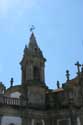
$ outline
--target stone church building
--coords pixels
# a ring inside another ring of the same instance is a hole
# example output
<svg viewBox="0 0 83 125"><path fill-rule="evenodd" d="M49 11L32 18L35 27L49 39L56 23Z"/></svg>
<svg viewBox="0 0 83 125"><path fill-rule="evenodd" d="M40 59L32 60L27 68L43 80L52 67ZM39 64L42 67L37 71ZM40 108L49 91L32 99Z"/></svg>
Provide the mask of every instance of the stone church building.
<svg viewBox="0 0 83 125"><path fill-rule="evenodd" d="M6 89L5 85L1 82L0 83L0 125L83 125L83 66L78 63L80 62L78 62L74 65L76 65L78 70L77 75L75 78L70 80L69 75L70 75L68 69L66 72L67 81L62 84L61 88L60 85L59 81L57 81L57 88L58 89L54 90L48 88L45 82L45 64L46 60L41 50L38 45L35 37L33 32L32 32L30 37L28 46L25 46L23 57L20 63L21 67L22 76L21 83L22 84L13 86L13 78L11 78L11 83L10 87Z"/></svg>

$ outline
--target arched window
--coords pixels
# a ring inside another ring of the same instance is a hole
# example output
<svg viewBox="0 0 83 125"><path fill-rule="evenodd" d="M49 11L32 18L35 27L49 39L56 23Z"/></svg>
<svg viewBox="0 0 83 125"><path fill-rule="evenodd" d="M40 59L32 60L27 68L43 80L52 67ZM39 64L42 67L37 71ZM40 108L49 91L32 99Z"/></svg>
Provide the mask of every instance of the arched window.
<svg viewBox="0 0 83 125"><path fill-rule="evenodd" d="M36 125L42 125L42 123L37 122Z"/></svg>
<svg viewBox="0 0 83 125"><path fill-rule="evenodd" d="M45 124L44 120L40 119L33 119L32 121L32 125L45 125Z"/></svg>
<svg viewBox="0 0 83 125"><path fill-rule="evenodd" d="M40 120L41 121L36 121L35 125L42 125L42 121Z"/></svg>
<svg viewBox="0 0 83 125"><path fill-rule="evenodd" d="M34 66L33 72L33 76L35 80L40 80L40 72L38 67L36 66Z"/></svg>

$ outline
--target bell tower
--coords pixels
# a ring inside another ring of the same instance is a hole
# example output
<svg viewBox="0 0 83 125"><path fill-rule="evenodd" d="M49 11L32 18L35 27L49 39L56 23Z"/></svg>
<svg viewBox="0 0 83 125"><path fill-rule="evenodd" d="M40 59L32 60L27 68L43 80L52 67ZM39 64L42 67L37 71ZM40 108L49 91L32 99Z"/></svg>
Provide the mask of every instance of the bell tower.
<svg viewBox="0 0 83 125"><path fill-rule="evenodd" d="M30 106L31 108L31 105L33 109L33 107L38 108L38 107L41 108L43 106L45 106L45 96L47 88L46 84L45 83L45 79L44 75L45 77L44 71L45 67L45 63L46 59L44 58L43 54L38 45L36 41L36 39L33 32L32 32L30 37L28 46L25 46L24 53L21 63L22 74L22 78L23 92L24 97L28 99L28 107Z"/></svg>
<svg viewBox="0 0 83 125"><path fill-rule="evenodd" d="M20 64L21 64L22 74L22 84L28 84L33 82L34 80L35 82L38 81L38 82L43 84L45 83L45 79L44 75L45 76L44 72L45 64L46 59L44 57L41 50L40 49L36 41L36 39L33 32L32 32L30 37L28 46L25 46L24 53L22 60Z"/></svg>
<svg viewBox="0 0 83 125"><path fill-rule="evenodd" d="M25 114L23 115L27 114L25 119L25 115L24 117L25 125L28 124L30 125L35 124L40 124L44 125L44 118L45 117L41 116L40 110L43 111L46 107L46 93L48 90L48 88L45 83L45 76L44 72L45 68L45 63L46 59L44 57L42 52L37 43L34 33L32 32L30 37L28 46L25 46L24 53L21 63L22 77L22 97L26 99L27 100L26 107L23 114ZM34 115L31 115L31 111L32 113ZM35 118L39 117L38 118L38 119ZM29 113L30 110L30 115ZM29 120L30 118L30 122Z"/></svg>

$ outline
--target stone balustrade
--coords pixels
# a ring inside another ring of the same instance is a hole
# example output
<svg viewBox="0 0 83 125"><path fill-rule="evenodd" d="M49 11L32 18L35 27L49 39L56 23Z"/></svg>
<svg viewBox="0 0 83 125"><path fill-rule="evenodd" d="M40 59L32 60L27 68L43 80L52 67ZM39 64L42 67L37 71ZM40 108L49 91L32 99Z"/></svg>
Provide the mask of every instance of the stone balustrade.
<svg viewBox="0 0 83 125"><path fill-rule="evenodd" d="M0 99L0 104L15 105L16 106L26 106L26 100L22 99L15 98L3 96L1 94Z"/></svg>

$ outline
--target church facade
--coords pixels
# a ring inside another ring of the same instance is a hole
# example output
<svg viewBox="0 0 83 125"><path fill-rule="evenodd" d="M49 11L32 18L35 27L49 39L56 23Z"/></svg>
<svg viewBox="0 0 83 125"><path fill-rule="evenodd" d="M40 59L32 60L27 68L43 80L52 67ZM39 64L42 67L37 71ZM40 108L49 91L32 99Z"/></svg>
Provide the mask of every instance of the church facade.
<svg viewBox="0 0 83 125"><path fill-rule="evenodd" d="M65 83L62 84L62 88L61 86L60 88L59 81L57 81L57 88L56 90L52 90L48 88L45 82L45 64L46 60L41 50L38 45L35 37L33 31L32 33L29 40L29 45L25 46L24 53L23 57L20 63L21 67L22 74L21 83L22 84L13 86L13 78L11 78L11 83L10 87L6 89L5 85L1 82L0 83L0 125L82 125L83 123L83 66L79 64L79 62L75 63L78 69L77 75L74 79L70 80L68 75L70 75L68 69L66 72L67 79Z"/></svg>

